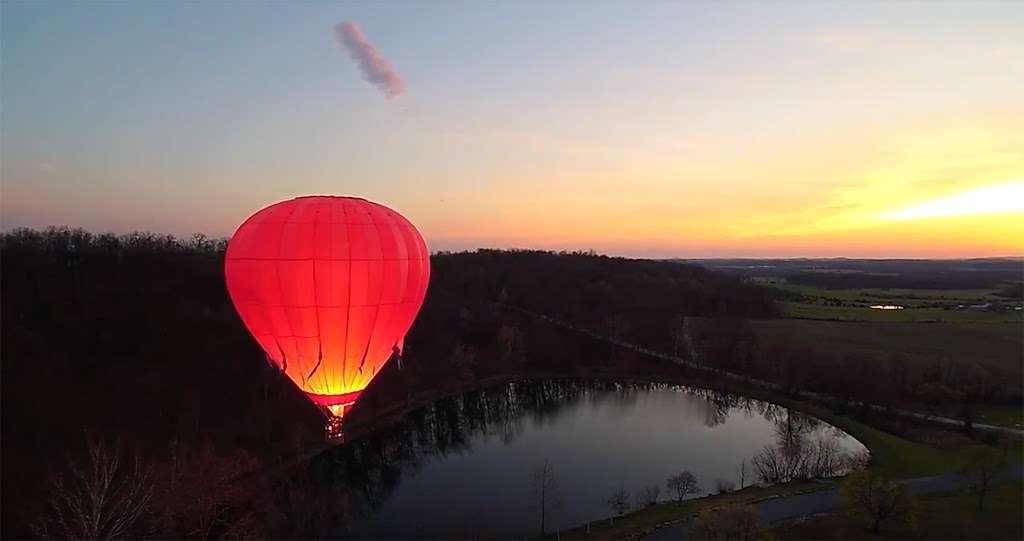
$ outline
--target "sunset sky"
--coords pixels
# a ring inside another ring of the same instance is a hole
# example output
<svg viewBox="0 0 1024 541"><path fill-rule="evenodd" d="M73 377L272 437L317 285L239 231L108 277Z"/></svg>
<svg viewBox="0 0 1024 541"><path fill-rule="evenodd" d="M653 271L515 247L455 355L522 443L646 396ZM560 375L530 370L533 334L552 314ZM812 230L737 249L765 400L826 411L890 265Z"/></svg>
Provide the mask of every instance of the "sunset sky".
<svg viewBox="0 0 1024 541"><path fill-rule="evenodd" d="M1024 2L773 2L739 3L663 2L473 2L257 3L3 3L0 14L0 163L3 229L64 224L117 233L140 229L186 235L229 236L248 215L272 202L305 194L356 194L392 206L418 225L432 250L501 247L580 249L642 257L812 256L937 257L1024 255Z"/></svg>

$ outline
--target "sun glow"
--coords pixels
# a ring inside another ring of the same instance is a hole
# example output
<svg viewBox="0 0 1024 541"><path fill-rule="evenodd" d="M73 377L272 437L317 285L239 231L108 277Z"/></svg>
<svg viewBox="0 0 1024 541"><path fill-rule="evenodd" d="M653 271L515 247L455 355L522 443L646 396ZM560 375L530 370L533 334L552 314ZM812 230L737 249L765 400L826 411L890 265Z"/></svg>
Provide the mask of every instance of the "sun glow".
<svg viewBox="0 0 1024 541"><path fill-rule="evenodd" d="M944 217L1024 212L1024 179L981 188L906 207L882 214L881 218L891 220L909 220Z"/></svg>

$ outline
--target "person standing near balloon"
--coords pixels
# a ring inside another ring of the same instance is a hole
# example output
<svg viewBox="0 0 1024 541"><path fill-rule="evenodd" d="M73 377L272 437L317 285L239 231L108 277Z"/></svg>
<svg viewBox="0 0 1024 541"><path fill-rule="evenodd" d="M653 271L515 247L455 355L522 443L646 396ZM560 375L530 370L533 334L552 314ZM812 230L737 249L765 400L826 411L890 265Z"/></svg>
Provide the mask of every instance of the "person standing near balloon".
<svg viewBox="0 0 1024 541"><path fill-rule="evenodd" d="M329 415L328 432L340 431L341 420L373 378L393 355L400 358L404 337L422 305L430 277L429 254L422 237L412 223L391 208L360 198L336 196L306 196L274 204L251 215L229 240L225 261L225 274L229 295L245 326L268 356L304 394Z"/></svg>

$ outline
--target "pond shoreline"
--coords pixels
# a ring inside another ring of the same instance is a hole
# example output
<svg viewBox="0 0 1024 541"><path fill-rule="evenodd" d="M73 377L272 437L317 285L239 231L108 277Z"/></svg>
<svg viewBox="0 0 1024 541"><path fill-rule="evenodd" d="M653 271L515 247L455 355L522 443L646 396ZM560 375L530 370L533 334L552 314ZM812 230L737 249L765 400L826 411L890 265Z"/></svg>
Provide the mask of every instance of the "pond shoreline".
<svg viewBox="0 0 1024 541"><path fill-rule="evenodd" d="M692 384L698 382L605 374L595 378L554 374L543 377L533 370L529 377L494 378L468 387L466 394L434 392L431 397L392 406L389 418L349 437L350 441L327 452L313 463L311 481L324 476L337 486L348 485L374 503L373 509L351 533L358 536L454 535L485 537L531 536L533 518L528 511L530 472L539 463L553 461L569 505L549 527L566 528L578 523L599 520L608 513L601 492L622 485L641 502L665 501L647 491L684 469L696 475L703 485L689 496L715 492L715 486L744 486L757 478L776 486L793 478L842 475L845 459L828 466L828 473L793 473L778 477L739 466L751 464L752 457L779 448L792 438L811 454L825 440L838 456L858 456L866 451L864 444L835 426L785 406ZM492 486L509 487L500 494L487 490ZM423 408L402 418L401 412L416 407ZM478 517L469 523L463 515Z"/></svg>
<svg viewBox="0 0 1024 541"><path fill-rule="evenodd" d="M586 370L571 373L557 372L531 371L527 373L494 376L448 388L418 395L374 413L372 421L352 423L346 426L345 437L338 441L327 442L325 449L365 437L384 429L411 413L443 399L507 384L537 380L584 380L629 384L659 384L674 385L700 391L708 391L739 396L794 410L812 417L823 423L843 431L870 450L868 446L847 429L819 417L820 407L775 393L756 388L747 388L698 378L659 374L640 374L633 372L603 371Z"/></svg>

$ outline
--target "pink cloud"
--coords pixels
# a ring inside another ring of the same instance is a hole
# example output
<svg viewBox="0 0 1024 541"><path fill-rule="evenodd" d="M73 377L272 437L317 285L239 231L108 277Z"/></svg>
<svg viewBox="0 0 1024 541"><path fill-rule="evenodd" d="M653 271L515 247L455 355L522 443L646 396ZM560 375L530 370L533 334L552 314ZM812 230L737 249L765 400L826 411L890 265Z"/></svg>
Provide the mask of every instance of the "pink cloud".
<svg viewBox="0 0 1024 541"><path fill-rule="evenodd" d="M405 84L390 64L368 40L357 25L349 21L345 21L335 25L335 35L339 43L347 52L353 61L357 63L364 79L379 89L389 99L397 97L405 92Z"/></svg>

